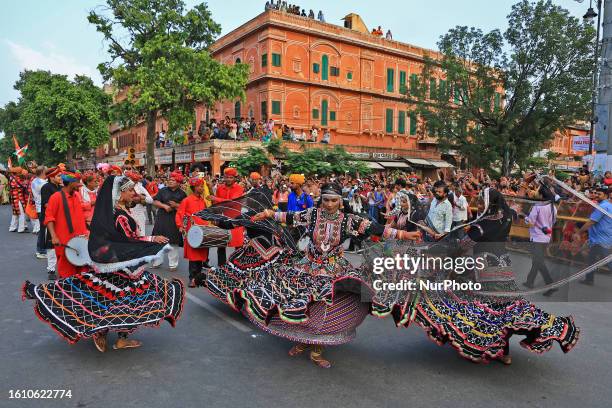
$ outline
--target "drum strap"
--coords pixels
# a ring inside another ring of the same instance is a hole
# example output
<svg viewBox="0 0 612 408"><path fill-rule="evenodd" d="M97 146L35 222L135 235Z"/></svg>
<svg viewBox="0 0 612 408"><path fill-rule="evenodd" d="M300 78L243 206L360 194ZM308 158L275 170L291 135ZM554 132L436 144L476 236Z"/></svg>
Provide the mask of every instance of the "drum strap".
<svg viewBox="0 0 612 408"><path fill-rule="evenodd" d="M74 230L70 213L67 199L65 194L63 190L59 192L61 193L64 210L64 213L66 220L69 232L71 235L74 231Z"/></svg>

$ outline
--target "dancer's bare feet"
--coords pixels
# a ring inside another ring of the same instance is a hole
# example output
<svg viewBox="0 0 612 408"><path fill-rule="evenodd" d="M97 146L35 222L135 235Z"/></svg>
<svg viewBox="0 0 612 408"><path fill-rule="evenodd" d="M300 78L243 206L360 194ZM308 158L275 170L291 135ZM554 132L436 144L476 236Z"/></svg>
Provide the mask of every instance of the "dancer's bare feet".
<svg viewBox="0 0 612 408"><path fill-rule="evenodd" d="M323 368L331 368L331 363L327 360L322 357L323 347L321 346L314 346L310 354L310 360L314 362L318 367Z"/></svg>
<svg viewBox="0 0 612 408"><path fill-rule="evenodd" d="M107 345L107 341L106 337L107 333L105 332L103 333L98 333L94 334L92 339L96 348L98 351L103 353L106 351Z"/></svg>
<svg viewBox="0 0 612 408"><path fill-rule="evenodd" d="M298 355L302 353L309 348L309 345L300 343L296 344L289 350L289 356L293 357Z"/></svg>
<svg viewBox="0 0 612 408"><path fill-rule="evenodd" d="M505 365L511 365L512 363L512 357L509 355L505 355L500 358L499 359L500 362Z"/></svg>
<svg viewBox="0 0 612 408"><path fill-rule="evenodd" d="M142 344L141 342L133 339L119 337L113 347L114 350L130 348L136 348L141 346Z"/></svg>

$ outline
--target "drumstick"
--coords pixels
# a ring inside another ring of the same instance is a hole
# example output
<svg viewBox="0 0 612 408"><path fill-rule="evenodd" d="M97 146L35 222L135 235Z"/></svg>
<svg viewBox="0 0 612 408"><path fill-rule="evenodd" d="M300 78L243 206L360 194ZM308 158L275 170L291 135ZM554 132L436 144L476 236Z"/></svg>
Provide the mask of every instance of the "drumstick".
<svg viewBox="0 0 612 408"><path fill-rule="evenodd" d="M68 245L64 244L60 244L57 246L61 246L72 250L76 252L77 256L80 256L80 252L76 249Z"/></svg>

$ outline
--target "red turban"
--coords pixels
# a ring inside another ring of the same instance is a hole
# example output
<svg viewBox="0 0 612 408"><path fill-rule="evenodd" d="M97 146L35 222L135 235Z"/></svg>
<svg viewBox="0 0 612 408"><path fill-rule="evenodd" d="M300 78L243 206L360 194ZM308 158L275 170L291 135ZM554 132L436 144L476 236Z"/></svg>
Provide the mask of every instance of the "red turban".
<svg viewBox="0 0 612 408"><path fill-rule="evenodd" d="M115 175L121 175L122 173L122 172L121 168L115 165L111 165L108 171L110 175L111 174L116 173Z"/></svg>
<svg viewBox="0 0 612 408"><path fill-rule="evenodd" d="M224 170L224 175L229 176L237 177L238 175L236 168L229 167Z"/></svg>
<svg viewBox="0 0 612 408"><path fill-rule="evenodd" d="M142 176L139 173L131 171L127 171L126 173L125 171L125 176L126 176L135 183L136 183L142 180Z"/></svg>
<svg viewBox="0 0 612 408"><path fill-rule="evenodd" d="M62 170L61 169L59 166L48 169L46 172L46 176L50 178L53 177L54 177L61 173Z"/></svg>
<svg viewBox="0 0 612 408"><path fill-rule="evenodd" d="M183 182L184 178L183 174L182 173L178 171L175 171L170 174L170 178L175 180L176 182L180 184Z"/></svg>
<svg viewBox="0 0 612 408"><path fill-rule="evenodd" d="M189 183L191 187L195 187L199 185L203 185L205 182L203 178L199 177L193 177L189 179Z"/></svg>
<svg viewBox="0 0 612 408"><path fill-rule="evenodd" d="M258 180L261 179L261 175L257 172L253 172L250 174L250 178L254 180Z"/></svg>

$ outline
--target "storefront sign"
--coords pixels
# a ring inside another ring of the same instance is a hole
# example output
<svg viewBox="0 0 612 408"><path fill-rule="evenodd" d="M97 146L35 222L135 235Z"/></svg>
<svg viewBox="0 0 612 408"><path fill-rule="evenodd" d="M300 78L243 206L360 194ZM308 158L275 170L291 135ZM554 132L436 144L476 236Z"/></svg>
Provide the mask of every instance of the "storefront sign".
<svg viewBox="0 0 612 408"><path fill-rule="evenodd" d="M210 151L208 150L206 151L199 151L195 152L194 157L194 161L198 162L201 161L209 161L211 157Z"/></svg>
<svg viewBox="0 0 612 408"><path fill-rule="evenodd" d="M243 155L246 154L246 151L221 151L221 160L234 160Z"/></svg>
<svg viewBox="0 0 612 408"><path fill-rule="evenodd" d="M185 153L176 153L175 156L175 161L178 163L188 163L192 161L192 156L191 152L187 152Z"/></svg>

